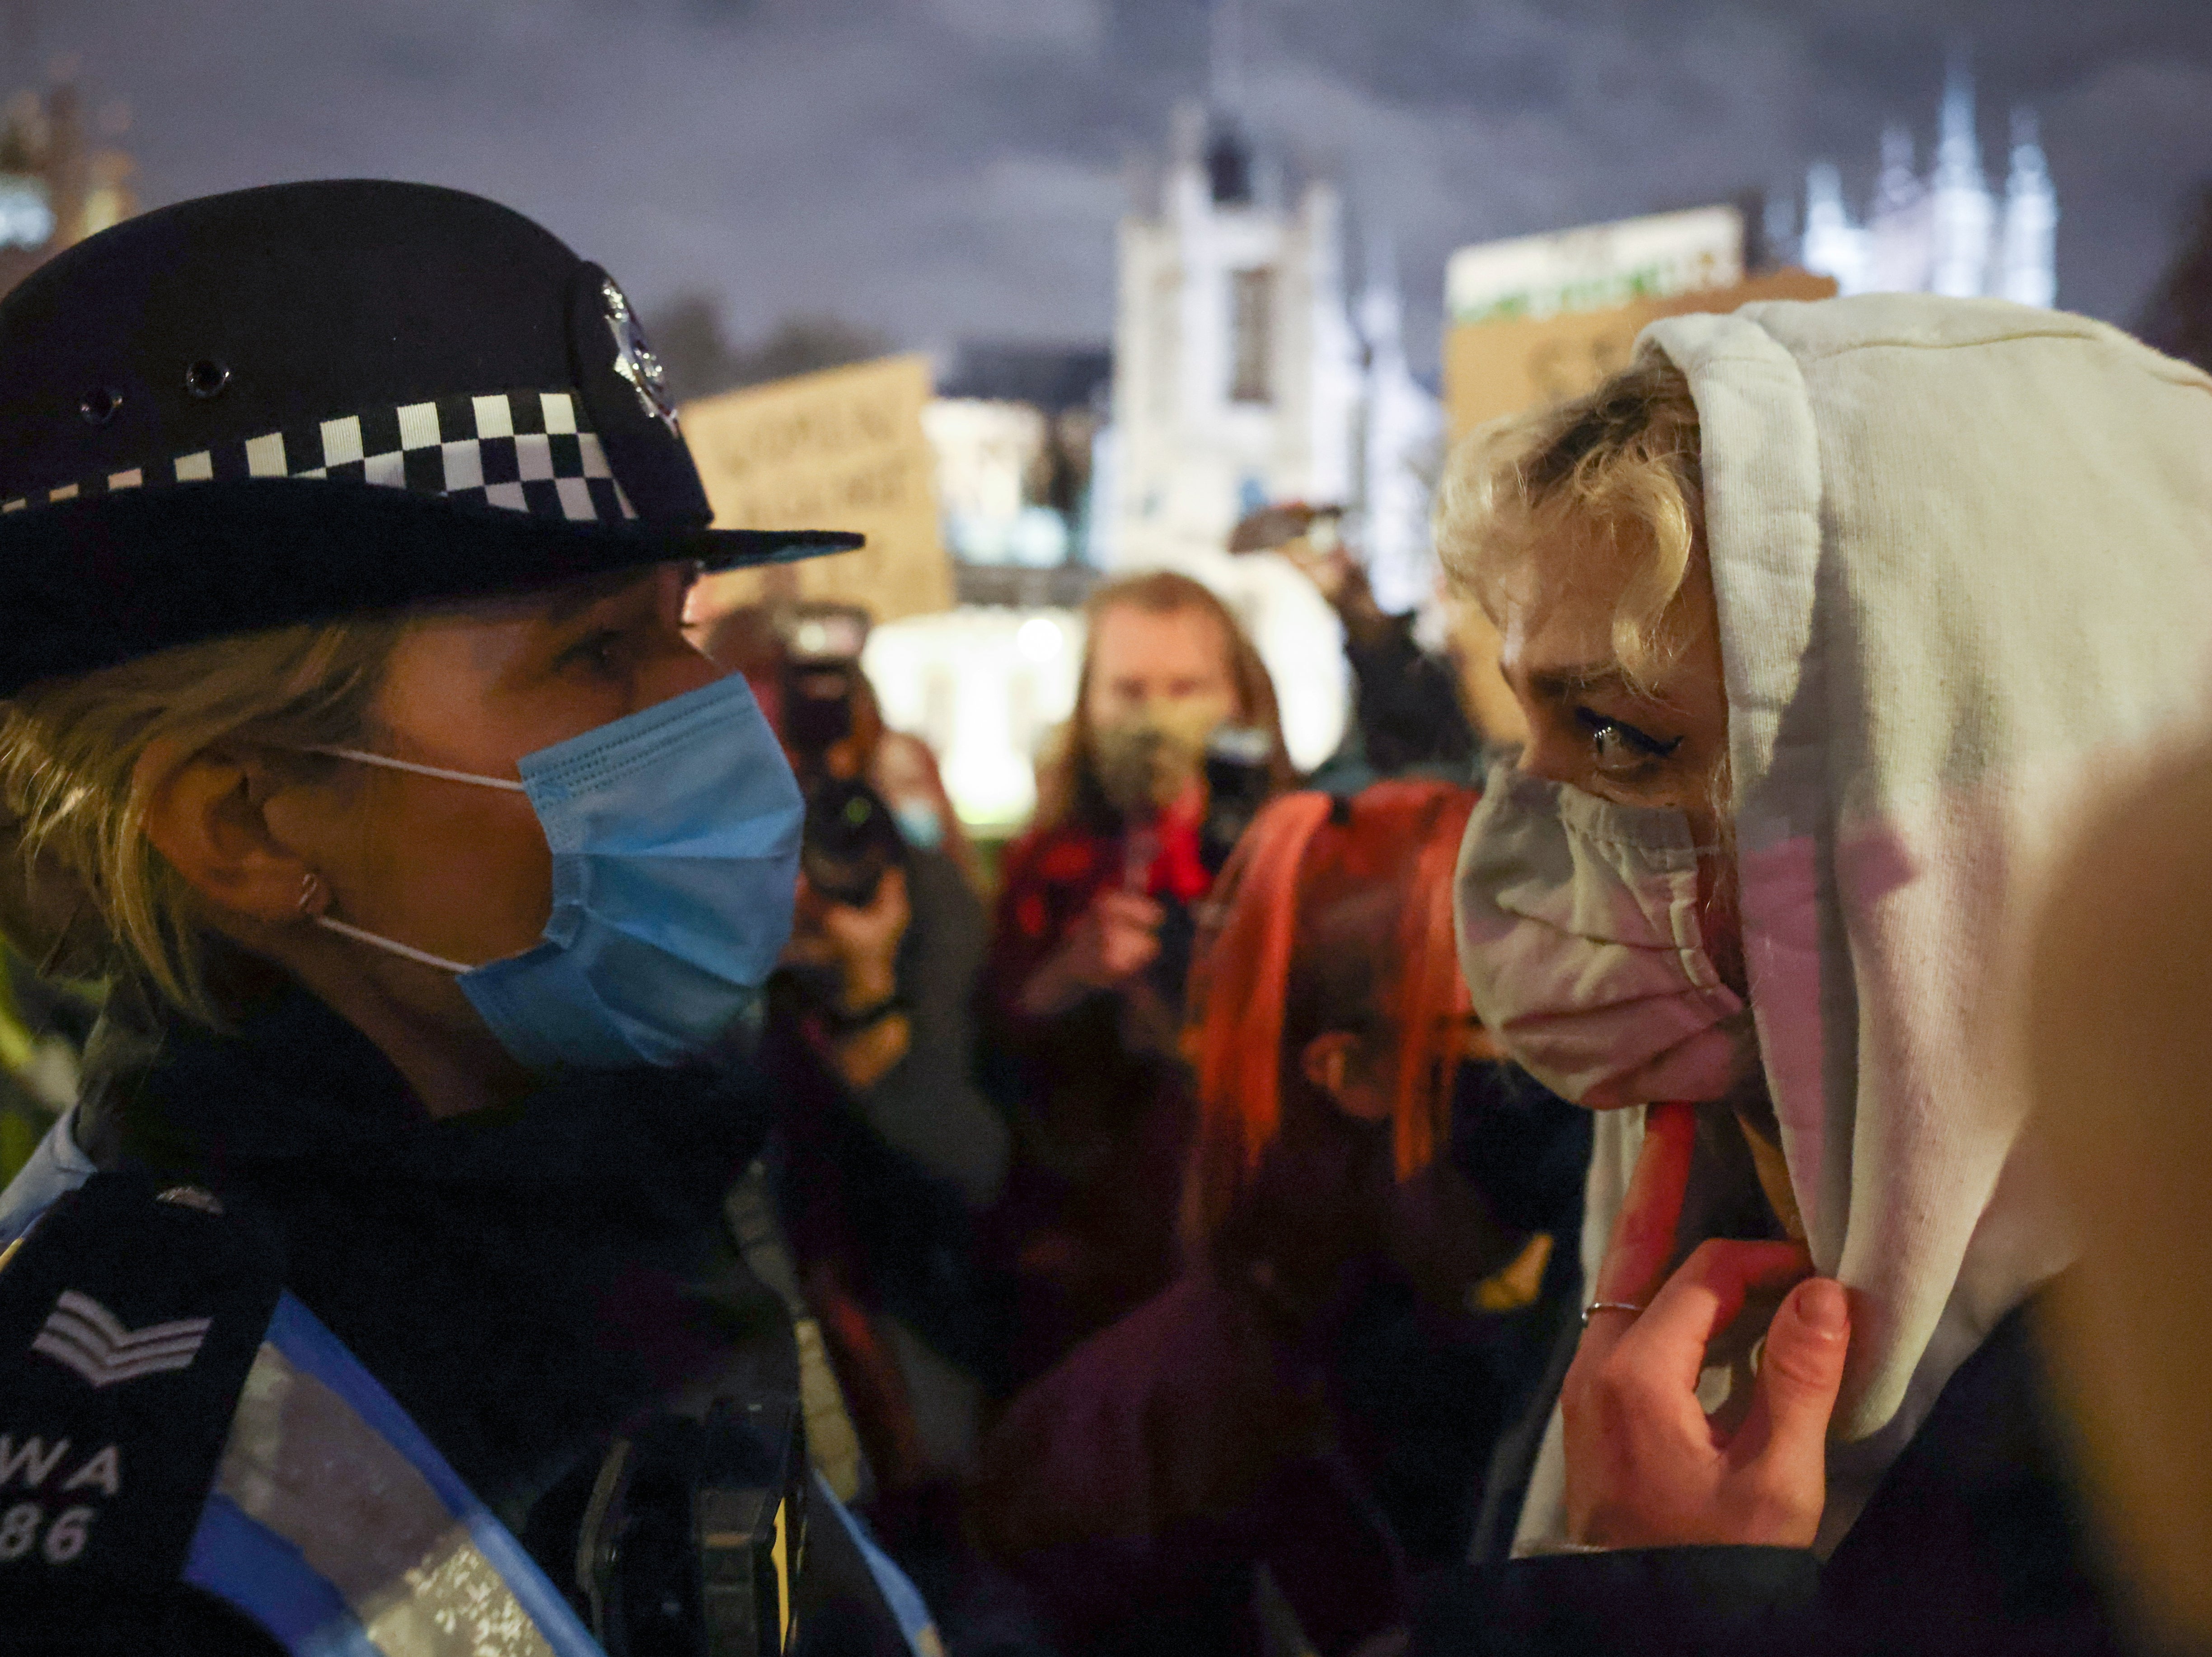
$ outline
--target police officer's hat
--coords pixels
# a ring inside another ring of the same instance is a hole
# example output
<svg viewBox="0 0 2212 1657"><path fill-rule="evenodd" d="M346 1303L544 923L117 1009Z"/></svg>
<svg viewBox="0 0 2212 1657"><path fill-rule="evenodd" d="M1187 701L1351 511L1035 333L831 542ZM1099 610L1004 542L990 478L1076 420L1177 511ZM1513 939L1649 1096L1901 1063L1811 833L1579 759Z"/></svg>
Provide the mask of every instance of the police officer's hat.
<svg viewBox="0 0 2212 1657"><path fill-rule="evenodd" d="M724 569L855 547L857 535L716 530L664 381L627 300L605 272L517 213L464 192L400 182L340 181L282 185L187 202L124 222L58 256L0 302L0 694L198 639L338 615L538 586L674 557Z"/></svg>

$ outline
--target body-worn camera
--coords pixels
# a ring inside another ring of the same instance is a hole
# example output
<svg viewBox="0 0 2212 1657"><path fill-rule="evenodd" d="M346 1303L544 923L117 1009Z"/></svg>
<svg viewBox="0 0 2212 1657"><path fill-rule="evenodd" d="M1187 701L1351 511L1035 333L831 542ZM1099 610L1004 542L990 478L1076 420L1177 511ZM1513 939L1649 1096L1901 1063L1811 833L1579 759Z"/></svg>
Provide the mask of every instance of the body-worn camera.
<svg viewBox="0 0 2212 1657"><path fill-rule="evenodd" d="M612 1446L601 1469L580 1535L576 1575L589 1604L594 1632L611 1657L776 1657L793 1647L799 1581L808 1548L810 1483L800 1407L796 1397L773 1395L751 1404L718 1399L703 1422L673 1415L659 1416Z"/></svg>
<svg viewBox="0 0 2212 1657"><path fill-rule="evenodd" d="M771 1388L748 1398L718 1398L702 1421L670 1412L652 1416L613 1444L602 1464L579 1534L575 1573L594 1634L611 1657L897 1657L909 1650L898 1617L849 1526L813 1475L807 1459L802 1406L795 1392Z"/></svg>

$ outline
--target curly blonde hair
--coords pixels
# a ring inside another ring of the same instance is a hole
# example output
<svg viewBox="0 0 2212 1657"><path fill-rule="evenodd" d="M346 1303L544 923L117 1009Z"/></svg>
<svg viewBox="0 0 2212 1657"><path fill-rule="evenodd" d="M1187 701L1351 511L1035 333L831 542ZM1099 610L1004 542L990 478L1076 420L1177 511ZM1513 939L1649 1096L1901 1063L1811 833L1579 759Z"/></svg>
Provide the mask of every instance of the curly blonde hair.
<svg viewBox="0 0 2212 1657"><path fill-rule="evenodd" d="M363 740L385 667L405 623L395 617L373 617L281 629L181 646L75 678L39 683L0 703L0 934L46 975L99 980L137 978L172 1003L216 1024L222 1019L206 985L206 928L194 892L145 837L147 796L161 778L138 775L141 758L156 740L174 744L180 761L221 744L246 744L281 754L314 745L356 746ZM334 763L298 754L302 767Z"/></svg>
<svg viewBox="0 0 2212 1657"><path fill-rule="evenodd" d="M1505 417L1474 430L1454 449L1438 490L1434 521L1437 552L1454 585L1496 619L1506 602L1545 604L1594 564L1628 573L1611 617L1611 640L1616 658L1632 681L1648 685L1681 646L1668 616L1695 557L1702 555L1704 515L1698 416L1686 379L1662 354L1649 351L1594 390L1545 411Z"/></svg>

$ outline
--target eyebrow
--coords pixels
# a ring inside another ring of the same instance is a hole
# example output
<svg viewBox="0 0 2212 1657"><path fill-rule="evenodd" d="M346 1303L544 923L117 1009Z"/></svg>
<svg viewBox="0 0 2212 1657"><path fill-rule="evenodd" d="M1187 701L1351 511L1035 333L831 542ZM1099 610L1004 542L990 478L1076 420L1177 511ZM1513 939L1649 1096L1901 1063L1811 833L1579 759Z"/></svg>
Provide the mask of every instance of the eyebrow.
<svg viewBox="0 0 2212 1657"><path fill-rule="evenodd" d="M1563 700L1598 689L1616 690L1632 696L1641 696L1620 663L1606 661L1547 667L1528 674L1528 684L1532 691L1548 699Z"/></svg>
<svg viewBox="0 0 2212 1657"><path fill-rule="evenodd" d="M604 601L654 577L659 566L649 565L610 572L559 589L543 613L542 619L556 627L561 625Z"/></svg>

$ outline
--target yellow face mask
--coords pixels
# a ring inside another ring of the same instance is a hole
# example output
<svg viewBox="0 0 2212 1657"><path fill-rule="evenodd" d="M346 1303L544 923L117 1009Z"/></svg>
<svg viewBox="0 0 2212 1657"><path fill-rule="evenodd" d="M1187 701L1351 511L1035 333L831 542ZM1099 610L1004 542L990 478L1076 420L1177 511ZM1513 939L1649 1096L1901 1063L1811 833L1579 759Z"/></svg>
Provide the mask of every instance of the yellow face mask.
<svg viewBox="0 0 2212 1657"><path fill-rule="evenodd" d="M1125 818L1146 818L1173 804L1200 773L1209 737L1227 720L1229 710L1209 699L1148 704L1139 714L1098 726L1094 734L1095 765L1098 782L1110 805Z"/></svg>

